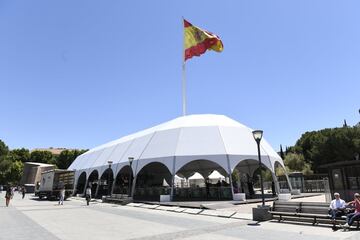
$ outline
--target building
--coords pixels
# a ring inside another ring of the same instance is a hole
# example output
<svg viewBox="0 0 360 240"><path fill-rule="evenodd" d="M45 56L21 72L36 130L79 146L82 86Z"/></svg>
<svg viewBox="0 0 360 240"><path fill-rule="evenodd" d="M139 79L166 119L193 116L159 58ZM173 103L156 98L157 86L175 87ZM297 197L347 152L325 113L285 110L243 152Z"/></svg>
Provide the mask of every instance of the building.
<svg viewBox="0 0 360 240"><path fill-rule="evenodd" d="M341 197L347 201L353 200L354 193L360 193L360 160L350 160L348 161L344 161L326 164L320 166L320 168L326 169L328 172L330 188L332 197L335 192L340 193Z"/></svg>
<svg viewBox="0 0 360 240"><path fill-rule="evenodd" d="M250 195L254 192L251 188L253 178L258 175L259 164L258 159L257 145L253 137L251 129L223 115L204 114L184 116L148 129L124 137L94 148L76 158L69 169L76 170L75 178L76 192L81 195L84 191L86 185L91 185L96 198L109 193L123 193L130 194L136 199L159 200L159 195L171 195L172 199L233 199L235 193L245 192ZM200 173L206 180L215 170L228 180L219 186L208 183L203 187L190 189L174 187L175 176L188 179L195 173ZM284 168L283 162L279 155L275 152L265 139L261 139L261 155L263 167L271 171L277 191L280 191L274 169L278 167ZM241 180L233 184L231 175L236 168L241 174ZM170 186L164 186L165 181ZM134 159L132 163L128 161Z"/></svg>

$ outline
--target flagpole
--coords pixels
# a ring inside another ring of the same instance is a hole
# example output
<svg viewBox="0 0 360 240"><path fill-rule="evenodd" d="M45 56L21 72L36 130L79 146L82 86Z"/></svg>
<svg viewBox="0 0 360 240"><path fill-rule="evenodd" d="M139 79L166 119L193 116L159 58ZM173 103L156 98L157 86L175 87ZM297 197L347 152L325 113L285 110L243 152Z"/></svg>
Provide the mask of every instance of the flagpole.
<svg viewBox="0 0 360 240"><path fill-rule="evenodd" d="M182 65L182 108L183 116L186 116L186 79L185 62L185 27L183 27L183 48ZM182 23L184 26L184 18L182 18Z"/></svg>

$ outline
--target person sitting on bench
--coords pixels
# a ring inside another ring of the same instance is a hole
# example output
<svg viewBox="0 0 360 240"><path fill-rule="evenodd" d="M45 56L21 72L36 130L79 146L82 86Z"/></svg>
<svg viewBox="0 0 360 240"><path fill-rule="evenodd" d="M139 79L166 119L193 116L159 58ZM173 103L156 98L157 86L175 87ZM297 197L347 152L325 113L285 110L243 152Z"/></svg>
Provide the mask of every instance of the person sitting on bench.
<svg viewBox="0 0 360 240"><path fill-rule="evenodd" d="M349 213L347 216L346 220L346 224L341 227L348 228L352 225L355 220L359 220L360 218L360 195L359 193L355 193L354 196L354 200L348 203L347 205L350 205L354 207L355 208L355 212L353 213Z"/></svg>
<svg viewBox="0 0 360 240"><path fill-rule="evenodd" d="M340 198L340 194L336 192L334 194L335 199L331 201L329 208L330 207L329 213L331 216L332 221L336 221L334 220L338 217L340 217L345 214L345 212L346 204L344 200Z"/></svg>

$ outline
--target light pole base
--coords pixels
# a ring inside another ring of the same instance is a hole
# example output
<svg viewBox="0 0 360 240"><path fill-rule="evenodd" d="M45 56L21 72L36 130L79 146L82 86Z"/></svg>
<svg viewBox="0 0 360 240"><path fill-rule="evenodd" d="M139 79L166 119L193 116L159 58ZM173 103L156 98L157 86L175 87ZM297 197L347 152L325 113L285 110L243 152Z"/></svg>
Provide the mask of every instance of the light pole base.
<svg viewBox="0 0 360 240"><path fill-rule="evenodd" d="M257 208L253 208L252 210L253 216L253 220L256 221L267 221L272 219L272 216L270 212L270 207L269 205L261 206L263 205L258 205Z"/></svg>

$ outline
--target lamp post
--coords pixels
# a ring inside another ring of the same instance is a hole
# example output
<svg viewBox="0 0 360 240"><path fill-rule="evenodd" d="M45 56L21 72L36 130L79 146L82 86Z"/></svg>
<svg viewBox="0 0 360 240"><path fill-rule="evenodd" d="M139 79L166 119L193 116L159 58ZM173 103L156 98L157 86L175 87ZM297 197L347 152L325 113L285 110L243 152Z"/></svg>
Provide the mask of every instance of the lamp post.
<svg viewBox="0 0 360 240"><path fill-rule="evenodd" d="M260 147L260 142L262 138L263 132L262 130L255 130L251 133L253 133L253 136L257 144L258 152L259 165L260 173L260 180L261 188L262 202L262 206L265 206L264 190L263 185L262 170L261 172L262 166L261 160Z"/></svg>
<svg viewBox="0 0 360 240"><path fill-rule="evenodd" d="M108 188L108 195L109 197L111 193L110 180L111 166L113 162L112 161L108 161L109 168L108 173L108 184L107 182Z"/></svg>
<svg viewBox="0 0 360 240"><path fill-rule="evenodd" d="M132 165L134 158L135 157L128 157L129 164L130 168L129 177L129 197L131 194L131 184L132 180L131 182L132 176Z"/></svg>

